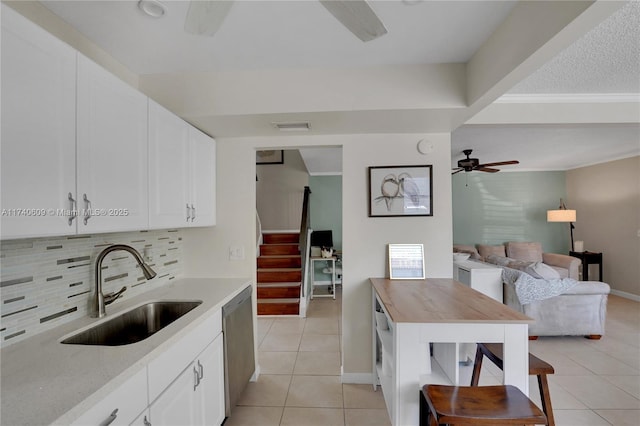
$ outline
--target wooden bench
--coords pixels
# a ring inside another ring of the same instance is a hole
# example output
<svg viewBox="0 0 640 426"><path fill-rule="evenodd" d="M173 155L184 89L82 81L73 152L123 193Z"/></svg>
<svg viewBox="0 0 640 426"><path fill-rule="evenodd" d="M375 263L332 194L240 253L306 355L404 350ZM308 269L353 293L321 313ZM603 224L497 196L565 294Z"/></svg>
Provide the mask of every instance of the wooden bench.
<svg viewBox="0 0 640 426"><path fill-rule="evenodd" d="M547 425L547 419L544 413L525 395L516 387L511 385L462 387L456 386L434 385L424 385L420 393L420 426L457 425Z"/></svg>
<svg viewBox="0 0 640 426"><path fill-rule="evenodd" d="M547 378L547 374L554 374L554 370L553 366L529 353L529 375L536 375L542 404L542 408L548 420L549 426L555 426ZM495 364L498 368L503 369L503 345L499 343L478 343L471 382L471 386L478 386L481 367L483 360L484 355Z"/></svg>

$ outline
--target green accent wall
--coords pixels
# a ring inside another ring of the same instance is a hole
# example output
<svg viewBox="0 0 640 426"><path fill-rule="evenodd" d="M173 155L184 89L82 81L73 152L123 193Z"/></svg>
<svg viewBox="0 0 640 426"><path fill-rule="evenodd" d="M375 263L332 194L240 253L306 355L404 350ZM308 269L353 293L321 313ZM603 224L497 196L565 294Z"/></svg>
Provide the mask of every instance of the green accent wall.
<svg viewBox="0 0 640 426"><path fill-rule="evenodd" d="M342 250L342 176L309 176L309 186L311 191L310 200L310 216L311 228L315 230L332 230L334 249Z"/></svg>
<svg viewBox="0 0 640 426"><path fill-rule="evenodd" d="M541 241L544 252L563 253L568 254L570 247L570 238L569 223L547 223L546 218L547 210L558 208L561 197L570 209L571 206L566 196L566 176L564 171L552 171L548 172L504 172L492 174L479 172L459 173L452 175L453 227L454 244L488 244L495 245L510 241Z"/></svg>

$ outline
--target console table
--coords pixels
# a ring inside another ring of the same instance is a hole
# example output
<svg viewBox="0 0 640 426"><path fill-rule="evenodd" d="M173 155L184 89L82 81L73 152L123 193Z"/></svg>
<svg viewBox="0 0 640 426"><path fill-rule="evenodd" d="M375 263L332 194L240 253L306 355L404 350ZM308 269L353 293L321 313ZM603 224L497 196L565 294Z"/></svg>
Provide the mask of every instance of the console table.
<svg viewBox="0 0 640 426"><path fill-rule="evenodd" d="M503 292L502 269L496 265L466 260L464 261L454 261L453 278L458 281L488 296L503 304Z"/></svg>
<svg viewBox="0 0 640 426"><path fill-rule="evenodd" d="M310 298L312 299L315 297L331 297L334 299L336 298L335 294L336 276L336 257L334 256L327 258L313 256L315 257L310 257L311 263L311 293ZM316 285L315 281L315 266L316 262L321 262L325 261L330 263L331 275L331 283L329 287L329 294L316 294L314 290Z"/></svg>
<svg viewBox="0 0 640 426"><path fill-rule="evenodd" d="M570 256L575 257L581 259L582 263L582 281L589 281L589 264L595 264L599 265L599 281L603 281L603 256L601 252L588 252L590 251L579 252L569 251Z"/></svg>
<svg viewBox="0 0 640 426"><path fill-rule="evenodd" d="M495 342L504 344L504 383L516 386L529 395L528 364L528 324L533 323L532 319L453 279L393 280L382 278L369 278L372 285L372 347L374 388L380 384L391 421L394 426L419 424L419 388L426 383L469 385L469 381L460 375L459 345L466 342Z"/></svg>

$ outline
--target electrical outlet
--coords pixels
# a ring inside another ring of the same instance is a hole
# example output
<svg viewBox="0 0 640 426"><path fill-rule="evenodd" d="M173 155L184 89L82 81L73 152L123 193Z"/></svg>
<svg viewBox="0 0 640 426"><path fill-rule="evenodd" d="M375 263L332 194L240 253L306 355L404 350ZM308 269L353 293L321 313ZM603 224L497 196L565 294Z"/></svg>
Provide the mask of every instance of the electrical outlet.
<svg viewBox="0 0 640 426"><path fill-rule="evenodd" d="M153 255L151 247L145 247L143 251L143 255L144 261L148 263L153 261Z"/></svg>
<svg viewBox="0 0 640 426"><path fill-rule="evenodd" d="M231 246L229 249L229 260L243 260L245 259L244 248L243 246Z"/></svg>

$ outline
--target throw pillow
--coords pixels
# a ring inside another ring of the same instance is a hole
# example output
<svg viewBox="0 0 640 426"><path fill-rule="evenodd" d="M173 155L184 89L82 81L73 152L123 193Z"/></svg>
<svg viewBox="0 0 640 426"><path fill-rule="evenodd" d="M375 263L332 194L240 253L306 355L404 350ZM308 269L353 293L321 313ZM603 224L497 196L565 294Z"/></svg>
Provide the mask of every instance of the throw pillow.
<svg viewBox="0 0 640 426"><path fill-rule="evenodd" d="M504 245L500 245L496 246L479 244L478 246L478 251L480 255L485 260L489 255L506 256L505 247Z"/></svg>
<svg viewBox="0 0 640 426"><path fill-rule="evenodd" d="M536 274L541 278L546 280L559 279L561 278L559 272L550 266L545 264L541 262L535 262L528 268ZM531 272L527 272L531 275L534 276Z"/></svg>
<svg viewBox="0 0 640 426"><path fill-rule="evenodd" d="M542 248L541 243L537 242L508 242L506 246L507 257L508 256L512 258L524 261L533 262L543 262L542 253Z"/></svg>
<svg viewBox="0 0 640 426"><path fill-rule="evenodd" d="M549 280L550 279L559 279L560 277L557 271L553 270L550 266L546 265L541 262L529 262L516 260L510 262L504 266L524 272L532 276L533 278Z"/></svg>
<svg viewBox="0 0 640 426"><path fill-rule="evenodd" d="M480 256L474 246L468 245L453 244L453 252L456 253L465 253L469 254L471 259L480 259Z"/></svg>

